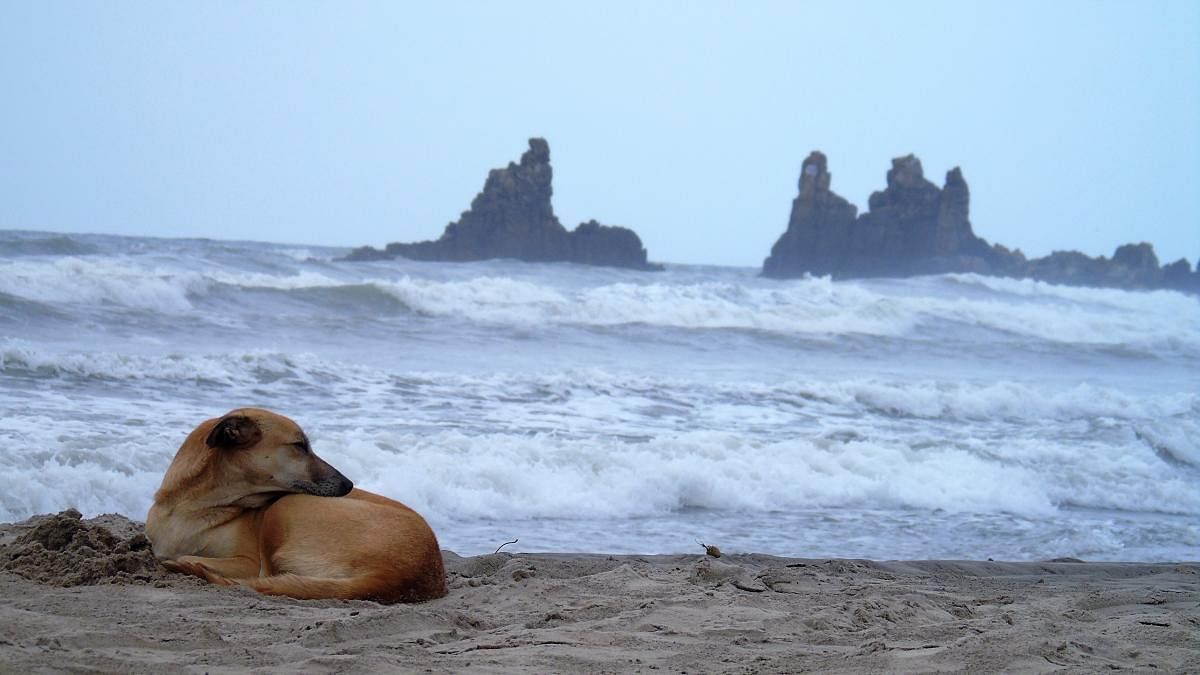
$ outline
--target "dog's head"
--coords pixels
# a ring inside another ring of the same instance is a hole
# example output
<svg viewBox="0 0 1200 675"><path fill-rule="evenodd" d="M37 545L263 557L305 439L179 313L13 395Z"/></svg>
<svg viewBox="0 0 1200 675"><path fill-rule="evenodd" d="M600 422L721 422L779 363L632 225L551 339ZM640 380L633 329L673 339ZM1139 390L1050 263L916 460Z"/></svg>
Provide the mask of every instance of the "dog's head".
<svg viewBox="0 0 1200 675"><path fill-rule="evenodd" d="M343 496L353 488L353 483L332 466L313 453L308 438L295 422L281 415L263 409L246 408L231 411L219 419L209 421L212 425L204 440L204 445L214 453L209 461L215 463L225 487L245 495L237 500L240 505L256 506L281 493L305 493L320 496Z"/></svg>

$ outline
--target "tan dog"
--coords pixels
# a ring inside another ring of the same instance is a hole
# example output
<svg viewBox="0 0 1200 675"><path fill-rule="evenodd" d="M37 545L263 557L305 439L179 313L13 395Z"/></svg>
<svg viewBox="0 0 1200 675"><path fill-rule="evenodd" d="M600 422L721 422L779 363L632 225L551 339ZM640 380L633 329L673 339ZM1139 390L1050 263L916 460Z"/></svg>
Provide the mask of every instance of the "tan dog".
<svg viewBox="0 0 1200 675"><path fill-rule="evenodd" d="M314 454L304 433L294 421L266 410L246 408L204 422L186 438L166 473L146 521L146 533L156 555L170 569L199 576L215 584L247 586L264 593L302 598L356 598L386 602L430 600L447 594L442 556L435 536L421 515L396 501L358 489L338 471Z"/></svg>

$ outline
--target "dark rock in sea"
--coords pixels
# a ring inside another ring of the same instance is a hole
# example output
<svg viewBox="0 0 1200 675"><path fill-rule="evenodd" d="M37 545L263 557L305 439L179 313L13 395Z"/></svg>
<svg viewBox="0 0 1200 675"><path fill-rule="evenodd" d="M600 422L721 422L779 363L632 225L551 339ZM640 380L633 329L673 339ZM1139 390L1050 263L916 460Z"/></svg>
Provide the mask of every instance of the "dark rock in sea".
<svg viewBox="0 0 1200 675"><path fill-rule="evenodd" d="M825 155L813 151L802 165L799 196L794 202L788 229L772 249L771 255L764 263L764 275L774 277L791 277L805 274L830 275L835 278L897 276L958 271L984 272L1000 264L1007 252L993 247L974 235L969 220L969 189L958 167L948 172L942 189L925 179L920 160L911 155L895 159L887 175L887 189L871 194L868 211L858 216L856 207L831 191Z"/></svg>
<svg viewBox="0 0 1200 675"><path fill-rule="evenodd" d="M1165 287L1188 290L1191 274L1179 274L1177 262L1173 268L1174 278L1168 283L1166 270L1160 267L1152 246L1145 242L1137 244L1128 244L1118 247L1110 260L1102 256L1093 258L1076 251L1056 251L1046 257L1032 260L1025 266L1024 276L1061 284L1140 289L1151 289ZM1186 260L1181 262L1185 272L1188 267Z"/></svg>
<svg viewBox="0 0 1200 675"><path fill-rule="evenodd" d="M831 191L826 156L814 150L802 164L798 198L794 200L787 230L776 242L762 269L765 277L787 278L809 274L837 278L892 277L955 272L1032 278L1062 284L1147 289L1164 287L1200 293L1200 262L1193 272L1185 259L1161 268L1151 245L1145 242L1120 246L1111 258L1093 258L1076 251L1057 251L1043 258L1027 260L1021 252L990 244L974 234L969 219L969 189L959 167L948 172L942 189L925 179L919 159L911 155L894 159L888 172L886 189L870 195L867 211L859 215L855 206Z"/></svg>
<svg viewBox="0 0 1200 675"><path fill-rule="evenodd" d="M804 274L840 276L853 252L853 230L857 215L857 207L830 190L831 176L828 171L826 155L814 150L803 163L799 185L799 196L794 200L787 232L774 244L770 257L764 262L764 275L774 277L800 276Z"/></svg>
<svg viewBox="0 0 1200 675"><path fill-rule="evenodd" d="M534 137L519 162L490 172L483 188L457 222L450 223L438 240L411 243L390 243L382 251L367 246L356 249L342 259L355 261L387 259L399 256L416 260L437 261L472 261L499 258L509 258L533 262L556 262L561 261L649 270L662 268L647 263L647 254L637 234L627 228L601 225L593 220L581 225L574 231L566 231L552 209L552 172L548 142Z"/></svg>
<svg viewBox="0 0 1200 675"><path fill-rule="evenodd" d="M1197 271L1193 273L1186 259L1180 259L1162 267L1162 283L1164 287L1182 290L1192 290L1200 293L1200 260L1197 264Z"/></svg>
<svg viewBox="0 0 1200 675"><path fill-rule="evenodd" d="M1097 280L1106 276L1105 271L1109 262L1103 257L1093 258L1077 251L1054 251L1048 256L1031 260L1026 265L1024 269L1025 276L1053 283L1077 285L1087 285L1089 280Z"/></svg>
<svg viewBox="0 0 1200 675"><path fill-rule="evenodd" d="M593 219L579 225L569 234L570 260L582 264L662 270L661 266L647 264L647 254L637 234L625 227L602 225Z"/></svg>
<svg viewBox="0 0 1200 675"><path fill-rule="evenodd" d="M370 246L362 246L352 250L349 254L341 258L341 260L354 261L364 261L387 260L394 259L393 255Z"/></svg>

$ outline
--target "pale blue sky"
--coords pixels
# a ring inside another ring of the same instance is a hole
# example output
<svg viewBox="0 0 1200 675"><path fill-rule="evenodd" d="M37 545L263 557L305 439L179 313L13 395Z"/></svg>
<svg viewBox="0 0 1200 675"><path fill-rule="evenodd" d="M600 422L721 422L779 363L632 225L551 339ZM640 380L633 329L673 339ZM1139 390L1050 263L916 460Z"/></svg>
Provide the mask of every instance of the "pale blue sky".
<svg viewBox="0 0 1200 675"><path fill-rule="evenodd" d="M834 189L864 210L869 193L883 187L891 157L915 152L934 183L959 164L972 190L972 221L978 235L1039 256L1064 247L1107 256L1122 242L1150 240L1163 261L1200 256L1200 8L1196 1L914 2L525 2L338 3L285 2L0 2L0 228L251 239L314 244L355 245L434 238L467 207L489 171L519 157L529 136L545 136L551 144L556 212L568 229L589 218L635 228L656 261L759 265L785 227L802 160L814 148L828 154Z"/></svg>

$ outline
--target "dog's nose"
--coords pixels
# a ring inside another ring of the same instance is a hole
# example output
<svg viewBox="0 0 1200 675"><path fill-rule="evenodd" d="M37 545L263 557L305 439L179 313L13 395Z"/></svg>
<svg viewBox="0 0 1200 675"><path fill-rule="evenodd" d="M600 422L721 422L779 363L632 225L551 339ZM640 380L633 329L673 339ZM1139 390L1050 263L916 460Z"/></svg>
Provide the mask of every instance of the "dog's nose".
<svg viewBox="0 0 1200 675"><path fill-rule="evenodd" d="M354 486L353 482L331 466L325 466L326 469L319 478L309 481L302 481L292 486L298 491L319 496L328 496L339 497L344 496L350 492Z"/></svg>

